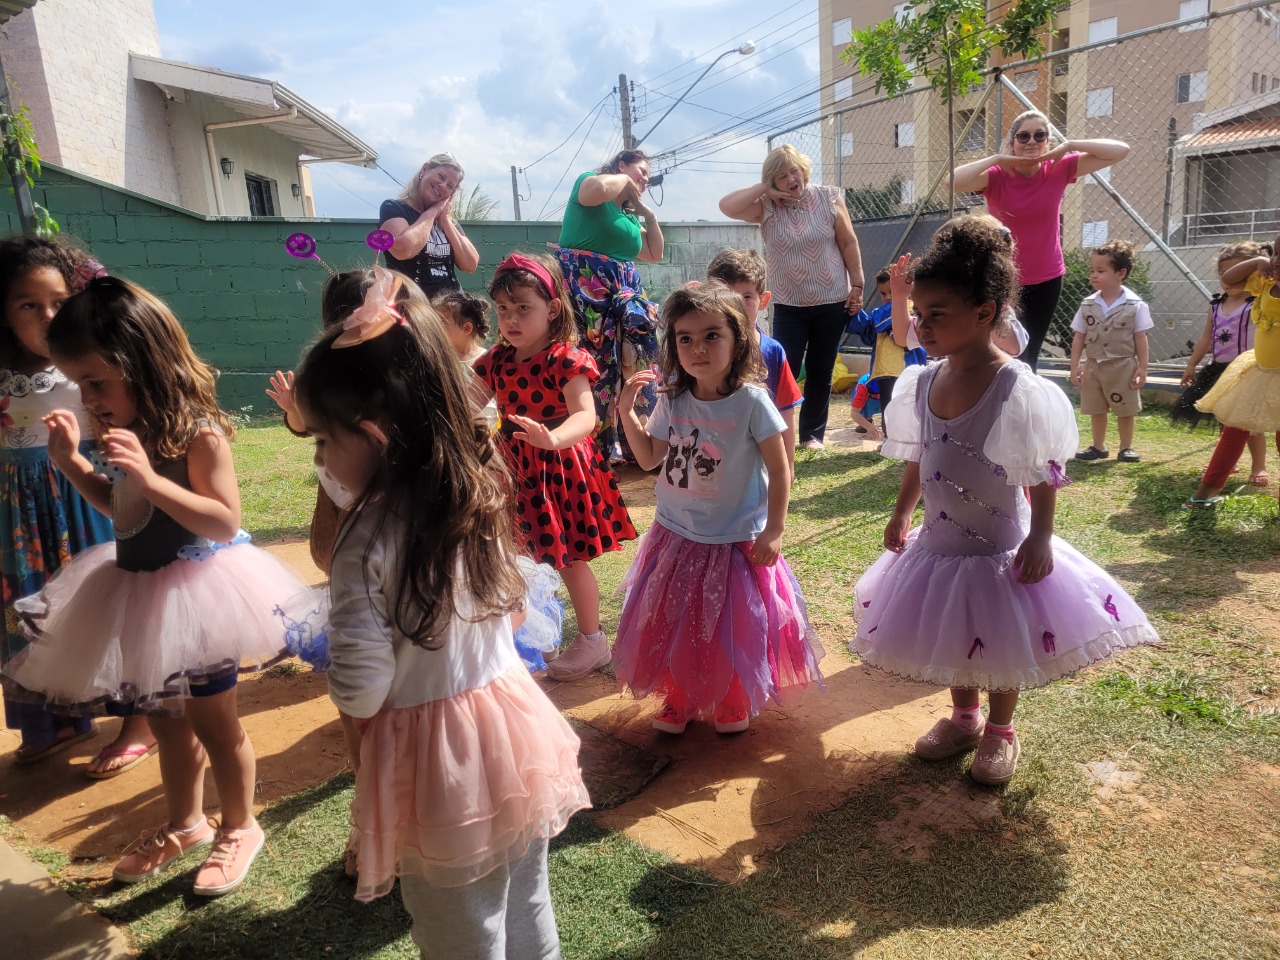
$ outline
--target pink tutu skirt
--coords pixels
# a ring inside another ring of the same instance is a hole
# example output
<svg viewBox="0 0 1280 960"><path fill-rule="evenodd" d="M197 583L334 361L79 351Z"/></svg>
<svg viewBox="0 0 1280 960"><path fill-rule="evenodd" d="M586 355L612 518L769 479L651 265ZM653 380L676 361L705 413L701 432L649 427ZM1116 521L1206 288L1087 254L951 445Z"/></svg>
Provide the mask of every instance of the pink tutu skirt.
<svg viewBox="0 0 1280 960"><path fill-rule="evenodd" d="M848 646L870 665L901 676L942 686L1007 691L1043 686L1125 648L1160 640L1140 608L1111 576L1064 541L1053 537L1053 571L1038 584L1019 584L1013 562L1016 551L989 556L947 556L917 547L918 529L911 532L903 553L885 552L855 584L858 633Z"/></svg>
<svg viewBox="0 0 1280 960"><path fill-rule="evenodd" d="M420 875L432 886L462 886L525 854L531 842L559 834L574 813L591 805L578 766L579 739L521 664L489 683L446 699L377 713L363 733L352 815L359 879L355 899L367 902L388 893L398 875Z"/></svg>
<svg viewBox="0 0 1280 960"><path fill-rule="evenodd" d="M813 682L823 685L818 663L825 653L809 622L800 587L784 559L771 566L755 566L748 559L751 543L709 544L691 541L655 522L645 536L622 586L626 594L612 660L615 675L638 699L676 686L701 713L710 715L727 694L736 674L746 692L751 715L757 715L770 698L781 703Z"/></svg>
<svg viewBox="0 0 1280 960"><path fill-rule="evenodd" d="M285 653L284 633L273 609L305 586L288 567L265 551L245 543L205 551L204 559L176 559L156 571L134 572L117 568L115 542L92 547L69 562L39 592L17 603L31 644L5 668L6 679L23 693L72 712L105 712L110 705L132 704L136 712L180 715L192 681L265 665Z"/></svg>

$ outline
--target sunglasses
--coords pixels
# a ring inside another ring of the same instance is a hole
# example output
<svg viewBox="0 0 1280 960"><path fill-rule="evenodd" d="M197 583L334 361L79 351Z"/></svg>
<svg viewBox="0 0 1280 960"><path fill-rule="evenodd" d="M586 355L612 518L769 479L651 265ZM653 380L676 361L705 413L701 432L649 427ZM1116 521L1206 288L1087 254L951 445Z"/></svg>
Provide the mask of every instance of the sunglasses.
<svg viewBox="0 0 1280 960"><path fill-rule="evenodd" d="M1048 139L1049 135L1047 130L1038 130L1033 133L1028 131L1019 131L1015 136L1016 141L1022 144L1026 144L1031 142L1042 143Z"/></svg>

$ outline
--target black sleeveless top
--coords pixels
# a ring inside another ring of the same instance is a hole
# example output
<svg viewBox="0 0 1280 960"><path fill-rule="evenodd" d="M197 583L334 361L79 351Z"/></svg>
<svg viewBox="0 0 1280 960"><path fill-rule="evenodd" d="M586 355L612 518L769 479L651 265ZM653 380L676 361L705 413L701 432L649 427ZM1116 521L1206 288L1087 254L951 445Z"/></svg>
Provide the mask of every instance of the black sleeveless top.
<svg viewBox="0 0 1280 960"><path fill-rule="evenodd" d="M114 518L118 568L135 572L155 571L178 559L179 550L185 546L207 546L209 541L180 526L176 520L150 503L139 493L132 493L128 478L118 477L112 485L112 510ZM177 460L163 461L153 465L156 473L190 490L186 457Z"/></svg>

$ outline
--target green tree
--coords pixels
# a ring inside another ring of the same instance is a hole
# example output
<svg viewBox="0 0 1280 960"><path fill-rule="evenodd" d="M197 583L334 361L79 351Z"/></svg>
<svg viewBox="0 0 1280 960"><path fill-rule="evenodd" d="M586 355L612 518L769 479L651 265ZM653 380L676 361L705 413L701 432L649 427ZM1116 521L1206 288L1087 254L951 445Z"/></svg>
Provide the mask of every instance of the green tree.
<svg viewBox="0 0 1280 960"><path fill-rule="evenodd" d="M10 194L15 194L19 183L25 180L25 186L28 191L34 186L34 181L41 171L40 158L30 118L25 105L12 112L5 100L0 99L0 134L5 170L11 178ZM34 231L38 236L49 237L61 231L59 225L46 208L33 201ZM24 229L31 230L31 225L24 216Z"/></svg>
<svg viewBox="0 0 1280 960"><path fill-rule="evenodd" d="M893 216L899 212L904 177L894 173L884 187L846 188L845 193L845 202L851 217L855 221Z"/></svg>
<svg viewBox="0 0 1280 960"><path fill-rule="evenodd" d="M500 202L484 192L481 185L477 184L466 197L460 208L455 214L456 219L462 221L480 221L496 219L500 211Z"/></svg>
<svg viewBox="0 0 1280 960"><path fill-rule="evenodd" d="M877 91L894 97L910 89L917 75L925 77L947 105L949 170L955 167L955 113L953 100L981 84L991 51L998 48L1004 55L1025 58L1043 54L1043 39L1062 0L1013 0L1012 4L999 3L992 9L1005 11L988 21L988 0L907 0L901 14L852 33L852 41L842 53L843 60L855 62L862 76L875 77ZM949 191L949 210L954 214L954 188Z"/></svg>

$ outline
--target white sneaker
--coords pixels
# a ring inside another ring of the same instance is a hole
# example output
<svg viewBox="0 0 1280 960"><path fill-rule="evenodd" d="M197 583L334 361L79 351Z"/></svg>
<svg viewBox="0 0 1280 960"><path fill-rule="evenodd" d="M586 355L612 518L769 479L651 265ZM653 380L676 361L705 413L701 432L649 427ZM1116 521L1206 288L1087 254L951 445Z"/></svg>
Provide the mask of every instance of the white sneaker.
<svg viewBox="0 0 1280 960"><path fill-rule="evenodd" d="M579 632L571 644L547 667L547 675L552 679L560 681L570 681L579 679L609 663L611 659L611 652L603 631L599 631L589 636Z"/></svg>

